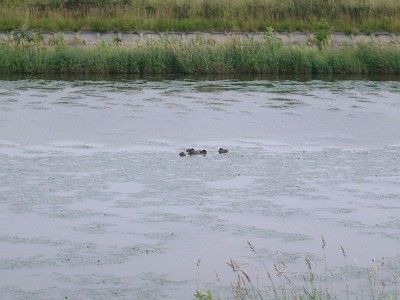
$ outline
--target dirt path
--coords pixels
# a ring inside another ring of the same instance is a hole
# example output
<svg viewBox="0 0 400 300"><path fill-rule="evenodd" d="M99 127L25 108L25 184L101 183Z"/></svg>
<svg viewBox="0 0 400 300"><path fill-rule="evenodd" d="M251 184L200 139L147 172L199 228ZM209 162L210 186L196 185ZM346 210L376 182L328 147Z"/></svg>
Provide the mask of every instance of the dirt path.
<svg viewBox="0 0 400 300"><path fill-rule="evenodd" d="M187 32L189 33L173 32L172 33L147 31L127 33L119 32L108 32L102 33L79 31L81 32L61 32L67 42L72 42L76 41L84 44L91 45L95 44L101 40L110 41L120 41L127 44L148 38L160 39L163 38L176 38L184 41L188 41L196 36L200 35L209 37L217 41L221 41L230 37L235 36L242 38L252 38L261 41L265 38L262 32L245 33L241 32L214 32L210 33L200 32ZM363 41L367 42L371 41L385 43L393 42L400 43L400 33L392 33L382 32L370 34L349 35L339 32L331 33L331 41L333 44L354 43ZM313 34L296 32L294 33L276 33L276 36L280 38L284 44L308 44L312 42L313 38ZM51 32L43 32L41 34L45 42L47 42L60 32L55 33ZM4 32L0 32L0 40L4 40L8 38L9 34Z"/></svg>

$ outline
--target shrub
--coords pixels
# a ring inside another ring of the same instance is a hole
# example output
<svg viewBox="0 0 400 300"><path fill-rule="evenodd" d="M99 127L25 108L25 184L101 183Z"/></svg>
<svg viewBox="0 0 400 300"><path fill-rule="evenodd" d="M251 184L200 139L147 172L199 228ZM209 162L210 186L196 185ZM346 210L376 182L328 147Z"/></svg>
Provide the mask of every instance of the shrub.
<svg viewBox="0 0 400 300"><path fill-rule="evenodd" d="M31 31L29 31L27 27L21 27L21 28L11 31L10 35L12 40L17 43L33 42L34 38L34 37Z"/></svg>
<svg viewBox="0 0 400 300"><path fill-rule="evenodd" d="M328 44L330 39L330 27L329 23L325 20L320 20L316 25L314 34L316 39L318 48L321 49L322 49L323 46Z"/></svg>

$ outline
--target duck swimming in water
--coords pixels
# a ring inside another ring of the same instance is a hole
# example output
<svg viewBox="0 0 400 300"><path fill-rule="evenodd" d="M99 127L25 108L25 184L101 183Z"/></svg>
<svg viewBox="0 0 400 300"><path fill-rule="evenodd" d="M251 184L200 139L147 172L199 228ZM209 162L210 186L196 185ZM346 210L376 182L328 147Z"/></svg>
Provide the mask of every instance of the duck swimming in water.
<svg viewBox="0 0 400 300"><path fill-rule="evenodd" d="M228 153L228 149L220 148L219 147L218 153L220 154L224 154Z"/></svg>
<svg viewBox="0 0 400 300"><path fill-rule="evenodd" d="M207 154L207 150L203 149L204 150L196 150L193 148L189 148L191 149L185 149L186 153L182 152L182 153L186 155L181 155L181 153L178 155L183 156L187 155L185 154L190 155L198 155L200 154L204 156Z"/></svg>
<svg viewBox="0 0 400 300"><path fill-rule="evenodd" d="M204 149L198 152L200 153L198 154L205 155L207 154L207 151Z"/></svg>
<svg viewBox="0 0 400 300"><path fill-rule="evenodd" d="M189 149L186 149L186 152L190 155L199 155L197 154L201 153L193 148Z"/></svg>
<svg viewBox="0 0 400 300"><path fill-rule="evenodd" d="M180 151L179 156L183 157L187 155L186 154L185 152L181 152Z"/></svg>

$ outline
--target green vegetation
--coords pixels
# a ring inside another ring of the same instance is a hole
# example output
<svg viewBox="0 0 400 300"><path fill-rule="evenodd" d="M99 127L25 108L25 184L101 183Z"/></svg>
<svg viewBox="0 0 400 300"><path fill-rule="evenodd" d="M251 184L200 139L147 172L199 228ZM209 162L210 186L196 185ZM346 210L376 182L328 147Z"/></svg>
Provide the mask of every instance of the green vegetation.
<svg viewBox="0 0 400 300"><path fill-rule="evenodd" d="M280 0L0 0L0 30L5 31L13 30L22 26L27 26L31 29L56 31L69 30L83 30L104 31L108 30L129 31L146 30L169 31L263 31L268 27L272 27L279 31L299 31L312 32L319 20L325 20L330 24L333 31L354 32L352 33L364 32L369 33L379 31L400 32L400 1L396 0Z"/></svg>
<svg viewBox="0 0 400 300"><path fill-rule="evenodd" d="M196 290L196 291L194 295L195 300L213 300L213 298L211 290L207 290L207 292L199 291L201 290Z"/></svg>
<svg viewBox="0 0 400 300"><path fill-rule="evenodd" d="M321 20L321 21L317 23L314 33L318 48L321 49L324 45L328 44L330 36L330 27L328 23L324 20Z"/></svg>
<svg viewBox="0 0 400 300"><path fill-rule="evenodd" d="M261 256L252 244L248 241L248 246L264 269L264 276L258 274L254 277L232 258L228 264L234 274L235 280L231 284L232 292L227 295L220 291L213 291L209 289L205 292L197 289L194 295L194 300L222 300L226 299L245 300L281 299L308 300L349 299L382 299L394 300L398 299L399 293L397 285L397 279L400 274L397 261L397 256L382 259L378 261L373 259L371 265L366 268L360 267L355 258L353 266L347 263L347 251L340 245L340 250L344 260L344 267L334 270L328 269L326 253L326 241L322 235L322 246L324 254L323 262L318 260L313 261L309 256L301 257L306 267L306 271L293 273L289 272L287 262L293 259L287 258L278 251L277 256L278 260L273 265L273 273L268 268Z"/></svg>
<svg viewBox="0 0 400 300"><path fill-rule="evenodd" d="M305 46L283 46L279 39L274 37L273 30L269 29L263 42L235 37L228 38L224 41L219 42L201 35L184 42L178 39L166 38L159 40L147 38L132 44L122 45L118 40L111 42L100 41L96 46L86 46L78 39L66 43L62 35L57 35L47 44L43 43L40 35L30 35L21 31L13 32L10 39L0 43L0 74L146 74L263 74L278 75L347 74L400 74L400 45L395 43L386 45L368 43L335 47L328 46L320 48Z"/></svg>

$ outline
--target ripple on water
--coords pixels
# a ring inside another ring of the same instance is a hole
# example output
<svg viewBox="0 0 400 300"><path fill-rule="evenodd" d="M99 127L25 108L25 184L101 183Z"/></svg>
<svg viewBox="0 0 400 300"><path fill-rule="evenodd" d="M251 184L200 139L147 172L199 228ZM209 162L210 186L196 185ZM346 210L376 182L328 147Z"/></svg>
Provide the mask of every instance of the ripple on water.
<svg viewBox="0 0 400 300"><path fill-rule="evenodd" d="M9 109L1 115L0 171L0 269L6 274L0 288L0 294L10 298L81 298L108 299L112 297L147 299L191 298L196 286L196 261L202 257L201 273L213 277L218 264L224 265L230 257L247 258L246 240L254 242L267 264L279 259L296 264L305 255L319 259L323 254L317 250L321 234L325 235L331 250L343 245L363 261L393 250L399 242L399 146L389 146L398 140L398 87L393 83L338 82L224 81L220 82L175 81L160 82L143 81L101 82L26 81L8 82L1 86L0 93L16 92L3 98L16 100L0 106ZM206 157L178 157L179 151L192 147L209 150ZM285 111L264 105L275 102L286 106ZM217 151L222 146L230 148L228 155L219 155ZM344 262L334 257L328 261L334 267ZM363 110L351 108L362 103ZM230 270L217 269L226 276ZM377 86L387 90L380 94ZM36 108L48 109L39 113ZM35 99L26 100L28 94ZM283 251L280 259L277 251ZM107 143L112 139L118 143Z"/></svg>

